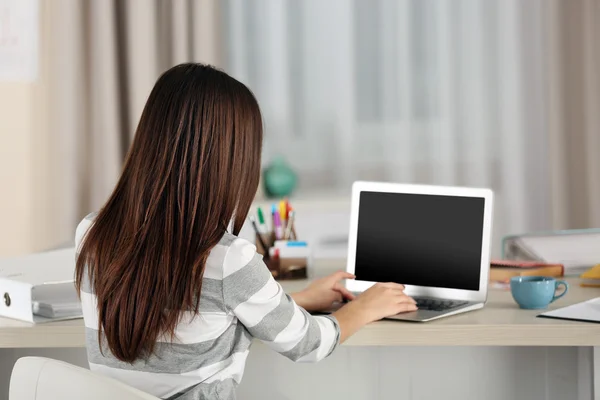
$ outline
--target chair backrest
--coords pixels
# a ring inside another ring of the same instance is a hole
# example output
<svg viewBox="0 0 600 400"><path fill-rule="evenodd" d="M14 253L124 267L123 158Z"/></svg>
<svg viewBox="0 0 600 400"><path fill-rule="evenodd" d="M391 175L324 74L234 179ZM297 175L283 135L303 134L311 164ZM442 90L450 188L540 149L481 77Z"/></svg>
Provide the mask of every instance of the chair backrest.
<svg viewBox="0 0 600 400"><path fill-rule="evenodd" d="M94 400L106 399L115 400L127 399L150 400L157 400L157 398L112 379L95 374L89 370L71 365L67 363L46 358L36 357L24 357L17 361L12 372L9 391L9 400L52 400L56 399L69 400L81 399Z"/></svg>

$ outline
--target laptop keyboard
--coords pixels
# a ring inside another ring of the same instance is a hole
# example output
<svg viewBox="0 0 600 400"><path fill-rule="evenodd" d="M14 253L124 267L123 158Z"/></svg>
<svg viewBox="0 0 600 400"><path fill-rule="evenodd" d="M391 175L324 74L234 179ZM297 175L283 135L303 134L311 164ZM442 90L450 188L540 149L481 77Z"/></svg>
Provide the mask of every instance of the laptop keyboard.
<svg viewBox="0 0 600 400"><path fill-rule="evenodd" d="M417 306L419 310L439 311L445 311L465 305L469 302L466 301L441 299L439 299L420 297L412 297L417 302ZM334 312L347 302L337 304L330 310L327 312ZM358 292L352 292L355 296L359 296L361 294Z"/></svg>
<svg viewBox="0 0 600 400"><path fill-rule="evenodd" d="M438 299L418 297L414 297L414 299L417 303L418 310L440 311L444 311L459 307L463 305L467 304L467 301L451 300L443 299Z"/></svg>

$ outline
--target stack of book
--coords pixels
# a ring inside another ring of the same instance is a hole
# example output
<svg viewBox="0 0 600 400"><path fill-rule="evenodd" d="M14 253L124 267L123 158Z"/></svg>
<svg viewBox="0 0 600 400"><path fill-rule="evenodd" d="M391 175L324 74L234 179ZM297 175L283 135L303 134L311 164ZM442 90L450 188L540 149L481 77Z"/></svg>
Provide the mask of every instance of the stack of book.
<svg viewBox="0 0 600 400"><path fill-rule="evenodd" d="M581 229L579 230L563 230L547 232L538 232L503 237L503 246L502 258L508 260L520 260L537 261L543 263L553 263L565 265L565 276L578 276L600 262L600 229Z"/></svg>
<svg viewBox="0 0 600 400"><path fill-rule="evenodd" d="M535 276L558 277L564 276L564 265L556 263L549 263L533 261L492 260L491 264L490 275L490 281L497 283L508 283L511 278L518 276Z"/></svg>

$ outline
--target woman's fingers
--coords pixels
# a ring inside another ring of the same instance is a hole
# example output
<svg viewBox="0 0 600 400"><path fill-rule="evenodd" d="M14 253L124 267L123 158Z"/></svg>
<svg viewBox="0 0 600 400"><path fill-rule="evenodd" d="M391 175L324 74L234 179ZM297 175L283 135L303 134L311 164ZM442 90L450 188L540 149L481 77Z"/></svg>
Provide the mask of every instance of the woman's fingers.
<svg viewBox="0 0 600 400"><path fill-rule="evenodd" d="M377 285L382 285L380 286L384 287L396 290L404 290L405 288L405 286L404 285L392 282L388 282L384 283L380 283Z"/></svg>
<svg viewBox="0 0 600 400"><path fill-rule="evenodd" d="M334 279L335 279L336 282L339 282L340 280L349 279L355 279L355 275L352 274L344 271L338 271L329 276Z"/></svg>
<svg viewBox="0 0 600 400"><path fill-rule="evenodd" d="M398 302L400 303L403 303L416 304L416 301L412 298L406 295L402 295L402 297L401 295Z"/></svg>
<svg viewBox="0 0 600 400"><path fill-rule="evenodd" d="M338 283L336 283L333 288L336 291L340 293L344 300L354 300L356 296L351 292L347 290L344 286Z"/></svg>
<svg viewBox="0 0 600 400"><path fill-rule="evenodd" d="M400 303L398 306L397 314L398 313L400 313L407 312L415 311L419 308L415 305L417 304L409 303Z"/></svg>

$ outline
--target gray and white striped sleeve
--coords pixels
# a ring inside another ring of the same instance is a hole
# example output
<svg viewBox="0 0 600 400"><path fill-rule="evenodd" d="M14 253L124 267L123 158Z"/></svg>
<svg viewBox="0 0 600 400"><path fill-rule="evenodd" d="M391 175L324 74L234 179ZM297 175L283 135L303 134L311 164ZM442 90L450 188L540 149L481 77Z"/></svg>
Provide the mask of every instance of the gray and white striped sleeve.
<svg viewBox="0 0 600 400"><path fill-rule="evenodd" d="M317 362L328 356L339 345L340 329L336 319L331 316L313 316L297 305L290 296L285 293L279 283L274 280L270 272L262 260L262 256L256 253L256 247L243 239L236 239L231 245L225 257L223 269L223 295L226 306L231 309L240 322L247 328L251 335L267 344L271 348L294 361L301 362Z"/></svg>

